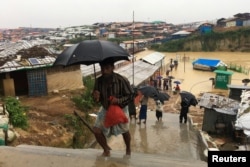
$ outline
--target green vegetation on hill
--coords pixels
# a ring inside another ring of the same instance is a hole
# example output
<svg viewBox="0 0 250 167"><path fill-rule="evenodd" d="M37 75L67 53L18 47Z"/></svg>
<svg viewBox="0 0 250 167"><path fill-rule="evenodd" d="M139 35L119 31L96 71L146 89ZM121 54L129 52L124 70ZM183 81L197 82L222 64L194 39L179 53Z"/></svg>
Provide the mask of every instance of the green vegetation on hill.
<svg viewBox="0 0 250 167"><path fill-rule="evenodd" d="M181 39L175 40L170 41L162 44L156 44L152 46L152 49L163 52L167 52L188 51L236 51L249 52L250 50L250 27L245 27L247 28L241 28L237 30L230 30L222 32L218 32L214 31L210 33L204 34L195 33L189 37Z"/></svg>

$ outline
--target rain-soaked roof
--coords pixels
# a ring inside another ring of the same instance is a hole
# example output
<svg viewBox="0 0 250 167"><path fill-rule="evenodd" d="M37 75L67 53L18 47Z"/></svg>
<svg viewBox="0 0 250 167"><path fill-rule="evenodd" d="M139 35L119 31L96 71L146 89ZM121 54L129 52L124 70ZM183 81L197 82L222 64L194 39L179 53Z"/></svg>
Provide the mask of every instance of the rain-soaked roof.
<svg viewBox="0 0 250 167"><path fill-rule="evenodd" d="M135 86L137 86L154 74L158 69L160 67L146 63L142 61L138 61L134 62L134 76L133 75L133 65L132 63L120 68L114 71L116 72L126 77L127 77L131 84L132 84ZM133 76L134 78L134 80L133 80ZM133 81L135 82L133 84Z"/></svg>
<svg viewBox="0 0 250 167"><path fill-rule="evenodd" d="M46 56L43 58L34 58L32 59L16 60L6 62L3 66L0 67L0 73L2 73L14 71L26 69L40 68L41 67L52 66L55 60L55 58L50 56Z"/></svg>
<svg viewBox="0 0 250 167"><path fill-rule="evenodd" d="M96 64L88 65L81 65L81 68L80 66L83 76L87 77L86 76L94 75L95 71L96 73L100 73L101 69L99 63L94 63ZM126 60L122 60L117 62L116 61L115 66L118 66L119 68L120 64L121 64L125 61L128 61Z"/></svg>
<svg viewBox="0 0 250 167"><path fill-rule="evenodd" d="M34 46L46 45L51 44L51 42L47 40L43 40L41 39L39 40L33 40L27 41L25 40L21 40L17 42L4 42L0 43L0 58L5 57L12 55L15 55L19 50L24 49L28 49Z"/></svg>
<svg viewBox="0 0 250 167"><path fill-rule="evenodd" d="M95 71L96 72L98 72L96 73L100 72L100 67L99 63L95 63L97 64L89 65L82 65L80 66L82 74L82 75L86 77L87 76L93 75Z"/></svg>
<svg viewBox="0 0 250 167"><path fill-rule="evenodd" d="M245 90L249 90L250 88L250 86L246 85L234 85L228 84L227 87L229 88L233 88Z"/></svg>
<svg viewBox="0 0 250 167"><path fill-rule="evenodd" d="M164 54L157 52L153 52L155 53L152 53L146 56L141 59L142 60L149 63L153 65L155 65L159 62L163 60L165 56Z"/></svg>
<svg viewBox="0 0 250 167"><path fill-rule="evenodd" d="M213 109L218 112L230 115L236 115L239 107L239 102L235 100L223 96L215 95L217 94L208 93L204 93L202 97L201 97L199 102L198 105L203 107L206 108Z"/></svg>
<svg viewBox="0 0 250 167"><path fill-rule="evenodd" d="M29 41L21 40L15 43L11 42L4 42L0 43L0 73L10 72L13 71L27 69L33 69L43 67L52 66L55 60L55 58L53 55L57 54L53 49L49 48L44 49L42 45L51 44L51 42L46 40L31 40Z"/></svg>
<svg viewBox="0 0 250 167"><path fill-rule="evenodd" d="M133 63L128 64L115 70L115 72L116 72L126 77L127 77L131 84L133 84L133 80L135 86L137 86L154 74L154 72L156 72L159 67L142 61L137 61L135 62L134 63L134 80L133 79ZM88 65L81 65L81 70L83 74L83 76L87 76L95 74L94 73L94 66L92 65L86 66ZM96 64L95 65L95 69L96 73L100 72L100 67L98 63Z"/></svg>

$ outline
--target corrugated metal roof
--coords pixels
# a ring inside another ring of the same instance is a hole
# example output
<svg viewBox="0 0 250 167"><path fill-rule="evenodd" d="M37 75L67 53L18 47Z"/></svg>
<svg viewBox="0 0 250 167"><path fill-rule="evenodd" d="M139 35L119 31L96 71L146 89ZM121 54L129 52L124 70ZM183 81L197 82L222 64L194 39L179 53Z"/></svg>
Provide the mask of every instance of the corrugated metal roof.
<svg viewBox="0 0 250 167"><path fill-rule="evenodd" d="M249 90L250 88L250 86L240 85L232 85L228 84L227 87L230 88L242 89Z"/></svg>
<svg viewBox="0 0 250 167"><path fill-rule="evenodd" d="M199 102L198 105L209 109L213 109L218 112L231 115L236 115L239 107L239 102L235 100L222 96L221 96L214 94L208 93L204 93L202 97L201 97Z"/></svg>
<svg viewBox="0 0 250 167"><path fill-rule="evenodd" d="M29 61L25 59L26 60L19 61L15 60L6 62L3 66L0 67L0 73L9 72L18 70L27 69L39 68L41 67L52 66L55 60L55 58L50 56L46 56L43 58L36 58L40 64L34 65L32 65Z"/></svg>
<svg viewBox="0 0 250 167"><path fill-rule="evenodd" d="M138 61L134 62L134 77L133 74L133 65L132 63L120 68L114 71L128 78L129 82L132 84L133 84L133 76L134 78L134 85L137 86L154 74L158 69L159 67L146 63L142 61Z"/></svg>
<svg viewBox="0 0 250 167"><path fill-rule="evenodd" d="M147 62L153 65L157 64L159 62L165 58L165 55L161 53L157 52L153 52L155 53L152 53L142 58L142 60Z"/></svg>
<svg viewBox="0 0 250 167"><path fill-rule="evenodd" d="M94 75L94 72L99 73L101 70L99 63L95 63L97 64L87 65L82 65L80 66L83 76L87 76ZM122 61L117 61L115 64L115 66L120 66L120 63L121 65L124 61L128 61L126 60L120 60Z"/></svg>
<svg viewBox="0 0 250 167"><path fill-rule="evenodd" d="M159 67L150 64L142 61L137 61L135 62L134 63L134 85L137 86L154 74L158 69ZM127 65L126 65L115 70L115 72L116 72L124 76L128 79L131 84L133 84L133 64L131 63ZM85 66L87 65L81 65L81 70L83 74L83 76L87 76L95 74L94 73L94 69L93 65ZM95 64L95 69L96 73L100 72L100 68L99 64Z"/></svg>
<svg viewBox="0 0 250 167"><path fill-rule="evenodd" d="M100 66L99 63L97 63L93 65L82 65L80 66L82 73L83 76L89 76L94 74L94 71L97 72L100 72L101 68L100 70ZM94 70L94 66L95 66L95 70Z"/></svg>
<svg viewBox="0 0 250 167"><path fill-rule="evenodd" d="M178 31L178 32L171 34L174 35L188 35L192 33L187 31L181 30L183 31Z"/></svg>
<svg viewBox="0 0 250 167"><path fill-rule="evenodd" d="M0 51L0 57L6 57L10 55L15 55L18 51L22 49L26 49L30 48L34 46L40 45L51 44L51 42L47 40L40 39L38 40L30 40L32 41L21 40L18 42L12 43L14 42L8 42L0 43L1 44L1 48L4 50Z"/></svg>

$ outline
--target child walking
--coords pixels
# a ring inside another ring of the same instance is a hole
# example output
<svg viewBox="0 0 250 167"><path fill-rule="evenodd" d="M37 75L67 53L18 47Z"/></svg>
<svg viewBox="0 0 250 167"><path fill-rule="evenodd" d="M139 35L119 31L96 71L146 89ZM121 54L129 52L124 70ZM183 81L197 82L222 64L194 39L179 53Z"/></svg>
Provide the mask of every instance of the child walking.
<svg viewBox="0 0 250 167"><path fill-rule="evenodd" d="M158 121L162 121L163 113L163 105L161 101L159 100L154 101L156 102L156 117Z"/></svg>

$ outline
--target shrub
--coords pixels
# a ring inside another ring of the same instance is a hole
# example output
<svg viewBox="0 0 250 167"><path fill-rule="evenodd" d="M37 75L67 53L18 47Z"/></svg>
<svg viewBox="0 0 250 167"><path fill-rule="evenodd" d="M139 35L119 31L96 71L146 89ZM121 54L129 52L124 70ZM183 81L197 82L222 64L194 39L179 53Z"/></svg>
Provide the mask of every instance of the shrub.
<svg viewBox="0 0 250 167"><path fill-rule="evenodd" d="M21 105L20 101L13 97L8 97L4 99L6 108L9 113L10 123L15 127L19 127L23 129L27 128L28 127L28 123L27 114L26 115L27 108Z"/></svg>
<svg viewBox="0 0 250 167"><path fill-rule="evenodd" d="M91 109L95 107L94 106L98 105L93 101L92 94L93 89L94 85L94 81L91 77L87 77L83 79L83 84L84 82L85 89L82 95L80 96L76 96L72 98L72 100L78 108L82 111L86 111L86 112Z"/></svg>

